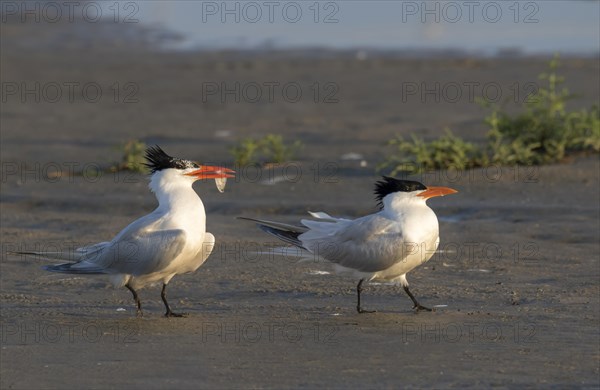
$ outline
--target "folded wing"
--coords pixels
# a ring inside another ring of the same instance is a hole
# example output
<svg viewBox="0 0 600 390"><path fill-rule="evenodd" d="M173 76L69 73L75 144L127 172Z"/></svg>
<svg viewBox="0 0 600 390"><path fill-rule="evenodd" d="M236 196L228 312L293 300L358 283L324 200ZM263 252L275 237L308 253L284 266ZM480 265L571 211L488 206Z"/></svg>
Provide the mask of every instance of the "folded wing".
<svg viewBox="0 0 600 390"><path fill-rule="evenodd" d="M301 220L302 224L309 228L307 232L299 236L299 239L306 248L316 255L347 268L363 272L375 272L385 270L403 259L403 238L396 222L376 214L352 220L344 219L336 219L332 221L325 221Z"/></svg>
<svg viewBox="0 0 600 390"><path fill-rule="evenodd" d="M118 273L138 275L156 272L165 268L182 252L186 239L184 230L173 229L150 232L136 232L132 234L120 234L119 238L107 243L97 244L91 247L80 248L76 250L77 256L77 262L46 266L47 271L77 274L114 274ZM43 256L45 253L37 253Z"/></svg>
<svg viewBox="0 0 600 390"><path fill-rule="evenodd" d="M396 263L403 260L405 251L403 238L397 222L376 214L353 220L333 217L323 212L310 212L312 216L321 220L301 220L302 226L291 225L271 221L247 218L240 218L255 222L264 231L277 237L283 241L303 249L327 260L347 268L365 272L375 272L387 269Z"/></svg>

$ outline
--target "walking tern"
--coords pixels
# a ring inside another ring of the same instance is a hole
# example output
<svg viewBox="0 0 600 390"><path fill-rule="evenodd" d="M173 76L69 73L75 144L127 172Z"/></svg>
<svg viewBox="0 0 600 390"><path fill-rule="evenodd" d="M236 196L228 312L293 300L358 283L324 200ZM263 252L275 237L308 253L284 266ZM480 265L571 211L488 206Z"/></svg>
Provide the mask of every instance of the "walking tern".
<svg viewBox="0 0 600 390"><path fill-rule="evenodd" d="M42 256L53 259L69 260L72 262L46 266L46 270L53 272L84 275L107 274L115 287L125 286L132 294L137 307L137 316L143 315L140 299L137 290L146 286L162 282L161 297L166 309L165 317L181 317L186 315L173 312L167 302L166 291L167 284L175 275L194 272L206 261L215 244L215 237L206 230L206 217L203 203L192 187L195 181L203 179L214 179L220 192L224 190L226 179L234 177L234 171L223 167L201 165L196 162L170 157L159 146L146 149L147 167L151 170L150 189L158 200L158 207L151 213L133 222L116 235L112 240L66 252L16 252L22 254Z"/></svg>
<svg viewBox="0 0 600 390"><path fill-rule="evenodd" d="M361 307L361 295L363 282L375 280L399 282L412 301L416 311L432 311L420 304L411 292L406 277L407 273L430 259L436 251L439 244L439 231L438 220L433 210L427 206L426 202L429 198L457 193L455 189L444 187L428 187L417 181L401 180L386 176L375 184L375 193L380 212L355 219L335 218L323 212L310 213L316 220L303 219L300 226L244 217L239 218L256 222L259 228L268 233L311 254L336 264L337 271L350 271L359 278L357 289L357 311L361 313L374 312L365 310Z"/></svg>

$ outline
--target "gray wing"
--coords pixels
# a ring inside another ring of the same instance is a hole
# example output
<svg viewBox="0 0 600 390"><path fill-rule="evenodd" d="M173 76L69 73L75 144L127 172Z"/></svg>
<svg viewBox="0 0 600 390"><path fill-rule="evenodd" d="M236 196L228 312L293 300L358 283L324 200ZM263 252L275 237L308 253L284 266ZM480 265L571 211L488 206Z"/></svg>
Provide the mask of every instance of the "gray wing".
<svg viewBox="0 0 600 390"><path fill-rule="evenodd" d="M45 266L47 271L74 274L110 274L121 273L139 275L155 272L165 268L180 254L186 244L186 233L181 229L155 230L160 220L154 212L133 222L125 228L111 242L103 242L69 251L45 252L16 252L14 253L41 256L51 259L57 259L70 261L67 263Z"/></svg>
<svg viewBox="0 0 600 390"><path fill-rule="evenodd" d="M167 267L181 252L185 246L186 238L185 231L178 229L149 232L136 232L132 234L119 235L119 238L112 241L102 251L90 254L77 263L71 264L69 270L75 273L121 273L134 275L141 275L159 271Z"/></svg>
<svg viewBox="0 0 600 390"><path fill-rule="evenodd" d="M349 268L364 272L375 272L384 270L401 261L406 257L406 250L398 222L389 219L376 214L353 220L337 219L325 222L308 220L301 221L310 230L302 234L298 238L306 248L315 254L327 260Z"/></svg>

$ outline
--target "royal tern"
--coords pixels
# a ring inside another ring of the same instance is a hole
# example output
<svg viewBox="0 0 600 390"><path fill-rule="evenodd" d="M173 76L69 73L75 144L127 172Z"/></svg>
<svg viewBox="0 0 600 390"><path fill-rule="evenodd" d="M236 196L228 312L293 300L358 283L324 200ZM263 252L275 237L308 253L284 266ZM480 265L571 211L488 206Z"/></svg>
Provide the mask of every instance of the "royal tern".
<svg viewBox="0 0 600 390"><path fill-rule="evenodd" d="M458 191L445 187L427 187L419 182L385 177L375 185L375 193L380 211L357 219L335 218L323 212L310 213L316 220L301 220L302 226L293 225L251 218L240 217L255 222L264 231L315 256L335 263L338 271L352 271L359 279L357 287L357 309L359 313L370 312L363 309L361 305L361 295L363 283L374 280L399 282L414 304L414 309L432 311L419 303L409 289L406 274L432 257L439 244L439 231L438 220L433 210L427 206L426 202L429 198L451 194Z"/></svg>
<svg viewBox="0 0 600 390"><path fill-rule="evenodd" d="M143 316L140 299L136 290L162 281L161 297L166 309L165 317L180 317L185 314L173 313L167 301L166 292L167 284L175 275L194 272L206 261L215 244L215 237L206 230L206 217L203 203L192 187L195 181L201 179L215 179L218 189L222 192L226 179L233 176L234 171L221 167L202 165L192 161L175 158L167 155L159 146L146 149L147 166L151 172L149 187L158 200L158 207L151 213L133 222L126 227L109 242L103 242L66 252L17 252L21 254L35 255L55 259L70 260L71 262L43 267L48 271L61 273L85 275L107 274L115 287L125 287L130 290L137 306L137 316Z"/></svg>

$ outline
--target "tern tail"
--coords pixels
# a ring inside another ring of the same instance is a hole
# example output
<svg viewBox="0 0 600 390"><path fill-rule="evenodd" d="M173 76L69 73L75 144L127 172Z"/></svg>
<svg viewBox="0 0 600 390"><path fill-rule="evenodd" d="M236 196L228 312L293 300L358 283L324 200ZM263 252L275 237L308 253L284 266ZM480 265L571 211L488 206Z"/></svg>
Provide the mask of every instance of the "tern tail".
<svg viewBox="0 0 600 390"><path fill-rule="evenodd" d="M50 265L44 266L43 269L52 272L71 274L104 274L107 273L98 268L86 267L76 267L82 263L62 263L64 264Z"/></svg>
<svg viewBox="0 0 600 390"><path fill-rule="evenodd" d="M298 238L300 235L309 230L306 227L287 224L276 222L243 217L238 217L238 219L248 220L256 223L260 229L276 237L285 242L305 250L308 250Z"/></svg>
<svg viewBox="0 0 600 390"><path fill-rule="evenodd" d="M87 262L77 261L79 262L74 262L52 265L48 265L41 267L45 270L52 272L71 274L106 274L107 272L101 268ZM73 260L78 261L86 252L79 250L74 252L46 252L24 251L10 251L9 254L14 255L23 255L44 257L47 259L54 259Z"/></svg>

